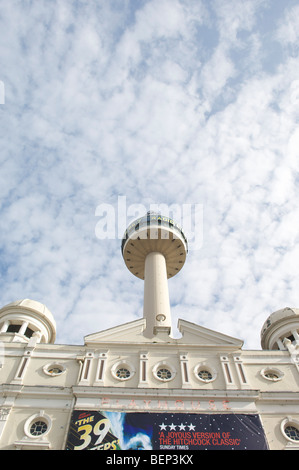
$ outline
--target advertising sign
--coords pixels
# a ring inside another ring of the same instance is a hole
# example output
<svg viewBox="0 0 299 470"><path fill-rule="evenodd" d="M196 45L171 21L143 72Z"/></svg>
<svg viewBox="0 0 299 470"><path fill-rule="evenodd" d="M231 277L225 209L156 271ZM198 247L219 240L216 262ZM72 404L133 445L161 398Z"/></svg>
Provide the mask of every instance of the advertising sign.
<svg viewBox="0 0 299 470"><path fill-rule="evenodd" d="M267 444L259 416L250 414L197 414L175 413L149 413L94 411L75 410L72 416L71 423L67 439L66 450L158 450L171 451L194 450L267 450Z"/></svg>

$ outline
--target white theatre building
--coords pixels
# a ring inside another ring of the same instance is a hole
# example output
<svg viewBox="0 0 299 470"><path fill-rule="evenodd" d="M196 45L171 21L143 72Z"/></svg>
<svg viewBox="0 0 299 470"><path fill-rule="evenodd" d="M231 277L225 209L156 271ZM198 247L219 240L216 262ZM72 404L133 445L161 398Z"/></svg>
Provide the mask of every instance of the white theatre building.
<svg viewBox="0 0 299 470"><path fill-rule="evenodd" d="M127 268L135 275L144 280L144 305L143 318L86 336L82 345L55 344L56 329L54 317L45 305L33 300L25 299L8 304L0 310L0 449L89 450L131 450L148 449L159 450L242 449L299 450L299 308L285 308L272 313L261 327L261 350L242 350L243 341L182 319L178 323L179 337L174 337L171 330L171 313L168 290L168 279L175 275L184 264L188 250L187 241L181 229L169 218L150 213L129 225L122 242L122 254ZM110 312L97 312L104 316Z"/></svg>

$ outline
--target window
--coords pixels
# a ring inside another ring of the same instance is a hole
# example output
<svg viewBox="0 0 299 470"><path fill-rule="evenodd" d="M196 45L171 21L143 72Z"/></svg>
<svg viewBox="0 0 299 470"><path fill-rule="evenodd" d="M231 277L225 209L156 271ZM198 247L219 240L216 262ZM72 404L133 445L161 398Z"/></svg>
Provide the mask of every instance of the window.
<svg viewBox="0 0 299 470"><path fill-rule="evenodd" d="M16 333L18 333L20 329L21 325L17 324L9 324L8 329L7 327L7 332Z"/></svg>
<svg viewBox="0 0 299 470"><path fill-rule="evenodd" d="M170 370L166 368L160 368L159 370L158 368L157 374L158 378L162 380L170 380L172 376L172 374Z"/></svg>
<svg viewBox="0 0 299 470"><path fill-rule="evenodd" d="M47 423L46 422L41 420L37 420L32 423L30 427L30 434L33 436L39 436L43 434L47 431L48 427Z"/></svg>
<svg viewBox="0 0 299 470"><path fill-rule="evenodd" d="M265 374L264 374L267 379L273 380L277 380L279 377L279 376L276 372L270 371L266 371Z"/></svg>
<svg viewBox="0 0 299 470"><path fill-rule="evenodd" d="M198 377L202 380L206 382L211 381L213 377L211 373L209 371L205 370L200 370L198 373Z"/></svg>
<svg viewBox="0 0 299 470"><path fill-rule="evenodd" d="M134 365L127 361L119 361L115 364L114 364L111 370L112 376L117 379L121 381L125 381L131 379L135 373L135 370Z"/></svg>
<svg viewBox="0 0 299 470"><path fill-rule="evenodd" d="M286 426L284 430L285 433L288 438L293 441L299 441L299 430L297 427L290 425L288 426Z"/></svg>
<svg viewBox="0 0 299 470"><path fill-rule="evenodd" d="M262 377L270 381L276 382L282 379L284 374L279 370L275 368L264 368L261 372Z"/></svg>
<svg viewBox="0 0 299 470"><path fill-rule="evenodd" d="M65 368L62 364L56 363L50 363L52 364L48 364L43 367L43 370L45 374L53 377L56 376L60 375L64 373L66 369Z"/></svg>
<svg viewBox="0 0 299 470"><path fill-rule="evenodd" d="M217 376L217 372L209 365L205 364L206 363L202 363L197 365L194 369L194 373L197 379L202 382L207 383L211 382L215 380Z"/></svg>
<svg viewBox="0 0 299 470"><path fill-rule="evenodd" d="M281 423L281 429L282 433L288 441L295 443L298 445L299 441L299 421L293 419L289 417L286 417Z"/></svg>
<svg viewBox="0 0 299 470"><path fill-rule="evenodd" d="M31 328L27 327L26 331L25 332L25 336L29 338L31 338L34 332Z"/></svg>
<svg viewBox="0 0 299 470"><path fill-rule="evenodd" d="M130 375L130 371L126 368L123 367L119 368L116 372L116 376L120 379L124 379L129 378L131 374Z"/></svg>
<svg viewBox="0 0 299 470"><path fill-rule="evenodd" d="M58 375L62 373L62 369L58 366L54 366L48 369L48 373L51 375Z"/></svg>
<svg viewBox="0 0 299 470"><path fill-rule="evenodd" d="M51 427L52 424L51 419L48 415L45 414L43 410L40 411L40 412L36 414L29 417L26 422L24 428L25 433L27 437L37 439L42 436L45 436L50 431Z"/></svg>
<svg viewBox="0 0 299 470"><path fill-rule="evenodd" d="M25 331L22 331L22 325L20 324L10 323L7 328L7 332L10 333L18 333L23 332L20 334L22 334L28 338L32 338L31 337L35 331L28 327L27 327Z"/></svg>
<svg viewBox="0 0 299 470"><path fill-rule="evenodd" d="M176 372L174 368L168 364L164 362L160 362L154 366L153 371L154 376L160 381L165 382L172 380L176 375Z"/></svg>

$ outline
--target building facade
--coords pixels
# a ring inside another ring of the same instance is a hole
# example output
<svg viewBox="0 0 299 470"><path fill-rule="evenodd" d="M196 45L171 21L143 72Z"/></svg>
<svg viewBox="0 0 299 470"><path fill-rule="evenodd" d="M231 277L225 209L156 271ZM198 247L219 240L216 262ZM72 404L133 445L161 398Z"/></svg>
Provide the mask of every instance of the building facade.
<svg viewBox="0 0 299 470"><path fill-rule="evenodd" d="M141 319L86 336L82 345L61 345L55 343L56 327L53 315L42 303L27 299L11 303L0 310L0 449L88 450L149 449L161 450L242 449L299 450L299 309L285 308L270 315L261 329L261 350L243 350L243 341L183 320L178 321L179 337L172 337L165 279L171 277L170 268L175 272L181 257L185 258L185 241L170 223L168 248L163 249L163 227L157 226L158 236L153 247L144 242L145 251L142 276L145 280L144 315ZM124 238L122 250L126 264L132 272L136 268L132 243L141 253L142 229L140 222ZM166 251L175 244L179 261Z"/></svg>

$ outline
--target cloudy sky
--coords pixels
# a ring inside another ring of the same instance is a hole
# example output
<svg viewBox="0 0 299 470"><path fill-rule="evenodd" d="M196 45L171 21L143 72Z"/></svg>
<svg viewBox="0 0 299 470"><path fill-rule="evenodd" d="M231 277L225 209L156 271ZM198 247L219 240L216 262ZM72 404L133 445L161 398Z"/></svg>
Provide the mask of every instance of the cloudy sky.
<svg viewBox="0 0 299 470"><path fill-rule="evenodd" d="M184 268L169 284L174 326L181 318L244 340L244 349L259 349L261 326L270 313L286 306L299 307L299 218L298 195L299 145L299 0L0 0L0 82L5 96L0 105L1 132L0 173L0 306L27 297L42 302L52 311L57 323L57 343L82 344L85 335L142 317L143 283L127 270L121 257L118 220L130 222L133 214L125 208L160 204L202 208L202 227L196 226L196 233L201 232L202 242L190 251ZM116 214L114 238L99 237L96 229L103 207L112 208Z"/></svg>

